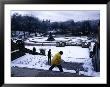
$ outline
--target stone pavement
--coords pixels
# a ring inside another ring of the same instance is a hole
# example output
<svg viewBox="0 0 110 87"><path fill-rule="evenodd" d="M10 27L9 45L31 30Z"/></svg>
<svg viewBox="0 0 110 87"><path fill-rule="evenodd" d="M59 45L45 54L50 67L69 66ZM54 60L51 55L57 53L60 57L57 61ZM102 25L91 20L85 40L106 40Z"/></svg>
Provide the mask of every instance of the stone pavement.
<svg viewBox="0 0 110 87"><path fill-rule="evenodd" d="M15 67L11 67L11 77L87 77L89 76L79 75L76 73L60 72L61 71L51 71L47 70L37 69L23 68Z"/></svg>

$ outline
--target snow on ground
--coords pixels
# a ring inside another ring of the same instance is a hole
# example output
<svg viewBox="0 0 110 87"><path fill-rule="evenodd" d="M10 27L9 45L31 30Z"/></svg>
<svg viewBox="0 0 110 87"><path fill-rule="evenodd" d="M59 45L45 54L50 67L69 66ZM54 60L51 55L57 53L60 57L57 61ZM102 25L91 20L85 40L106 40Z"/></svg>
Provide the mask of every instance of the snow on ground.
<svg viewBox="0 0 110 87"><path fill-rule="evenodd" d="M39 48L40 49L45 49L46 55L46 56L38 55L33 55L26 53L27 54L23 56L13 61L12 60L11 66L25 67L30 68L41 69L48 70L50 66L50 65L45 64L47 63L47 55L49 49L51 49L52 56L53 58L54 54L60 51L63 51L62 59L66 62L72 62L83 63L83 65L84 71L79 71L79 74L83 74L89 76L99 76L100 73L97 73L93 71L93 69L91 59L89 56L89 51L93 49L94 43L91 43L91 44L90 48L83 48L80 46L67 46L63 47L49 46L25 46L25 48L32 50L33 48L34 47L35 47L37 52L40 52ZM54 44L58 41L74 42L80 43L81 39L83 41L90 41L92 40L87 40L89 39L85 36L86 37L55 37L55 41L47 41L47 38L49 37L38 37L28 38L25 42L25 43L38 44L44 42L46 43L44 44ZM64 72L76 73L76 71L74 70L68 70L63 68ZM59 71L59 69L58 68L54 68L53 71Z"/></svg>
<svg viewBox="0 0 110 87"><path fill-rule="evenodd" d="M48 46L25 46L25 48L32 50L33 48L34 47L35 47L37 52L40 52L39 48L40 49L42 49L40 48L45 49L46 53L46 56L48 54L48 50L51 49L52 56L54 56L54 54L60 51L63 51L62 59L67 62L76 62L74 61L79 62L84 62L85 58L89 58L89 49L87 48L83 48L79 46L68 46L62 47Z"/></svg>
<svg viewBox="0 0 110 87"><path fill-rule="evenodd" d="M79 71L79 74L83 74L89 76L99 76L99 74L93 71L91 60L91 58L89 58L89 49L87 48L83 48L79 46L69 46L63 47L47 46L24 46L27 48L32 50L33 48L34 47L35 47L37 52L39 52L39 49L43 48L43 50L44 48L46 52L46 56L40 55L33 55L26 53L27 54L17 59L12 61L11 64L11 66L25 67L30 68L41 69L48 70L50 66L50 65L45 64L47 63L47 53L50 48L52 52L52 56L56 53L60 51L63 51L62 59L66 62L71 62L84 63L83 68L84 66L85 71ZM63 67L64 72L76 73L76 71L74 70L68 70L64 68ZM54 71L59 71L59 70L57 67L52 70Z"/></svg>
<svg viewBox="0 0 110 87"><path fill-rule="evenodd" d="M81 40L88 40L86 36L82 36L84 37L57 37L53 38L56 40L54 41L47 41L47 38L49 37L37 37L29 38L24 42L27 43L40 42L52 42L63 41L67 41L65 42L70 41L74 42L75 40L75 42Z"/></svg>
<svg viewBox="0 0 110 87"><path fill-rule="evenodd" d="M47 57L46 56L38 55L32 55L27 53L26 55L17 59L12 61L11 66L12 66L16 67L14 66L23 67L31 68L40 69L49 70L50 65L45 64L47 63ZM76 71L74 70L68 70L63 68L64 72L76 73ZM60 70L56 67L52 70L54 71L58 71Z"/></svg>

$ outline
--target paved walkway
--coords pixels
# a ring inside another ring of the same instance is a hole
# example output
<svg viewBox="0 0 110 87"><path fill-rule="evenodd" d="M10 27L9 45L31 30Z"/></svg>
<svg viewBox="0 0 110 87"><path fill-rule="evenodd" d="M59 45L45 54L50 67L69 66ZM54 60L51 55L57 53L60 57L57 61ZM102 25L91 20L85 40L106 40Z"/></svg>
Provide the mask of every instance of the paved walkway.
<svg viewBox="0 0 110 87"><path fill-rule="evenodd" d="M78 75L75 73L62 72L58 71L52 71L37 69L23 68L16 67L12 67L11 70L11 76L14 77L87 77L89 76L79 75Z"/></svg>

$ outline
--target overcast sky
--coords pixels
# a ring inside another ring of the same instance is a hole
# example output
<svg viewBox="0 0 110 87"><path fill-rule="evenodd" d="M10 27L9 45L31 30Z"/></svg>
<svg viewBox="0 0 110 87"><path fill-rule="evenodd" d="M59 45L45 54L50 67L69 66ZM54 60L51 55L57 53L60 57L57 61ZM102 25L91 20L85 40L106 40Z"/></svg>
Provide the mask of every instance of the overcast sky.
<svg viewBox="0 0 110 87"><path fill-rule="evenodd" d="M39 18L41 20L45 19L43 20L50 19L51 22L55 22L56 20L56 22L61 21L66 21L72 19L76 22L76 21L89 20L87 19L91 20L95 20L100 19L100 11L96 10L97 11L93 10L95 11L80 10L82 11L11 11L11 15L15 13L17 13L23 15L32 15Z"/></svg>

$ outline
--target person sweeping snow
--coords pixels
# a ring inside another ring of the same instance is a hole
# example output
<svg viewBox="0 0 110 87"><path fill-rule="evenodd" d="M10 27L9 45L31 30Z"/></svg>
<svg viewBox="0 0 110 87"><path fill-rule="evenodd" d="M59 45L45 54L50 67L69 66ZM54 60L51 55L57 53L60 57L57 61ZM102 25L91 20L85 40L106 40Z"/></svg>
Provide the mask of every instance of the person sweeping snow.
<svg viewBox="0 0 110 87"><path fill-rule="evenodd" d="M60 72L64 72L63 71L61 64L61 56L63 53L63 51L59 51L61 52L56 53L53 58L51 62L52 65L49 69L51 72L54 67L58 67L60 71Z"/></svg>

